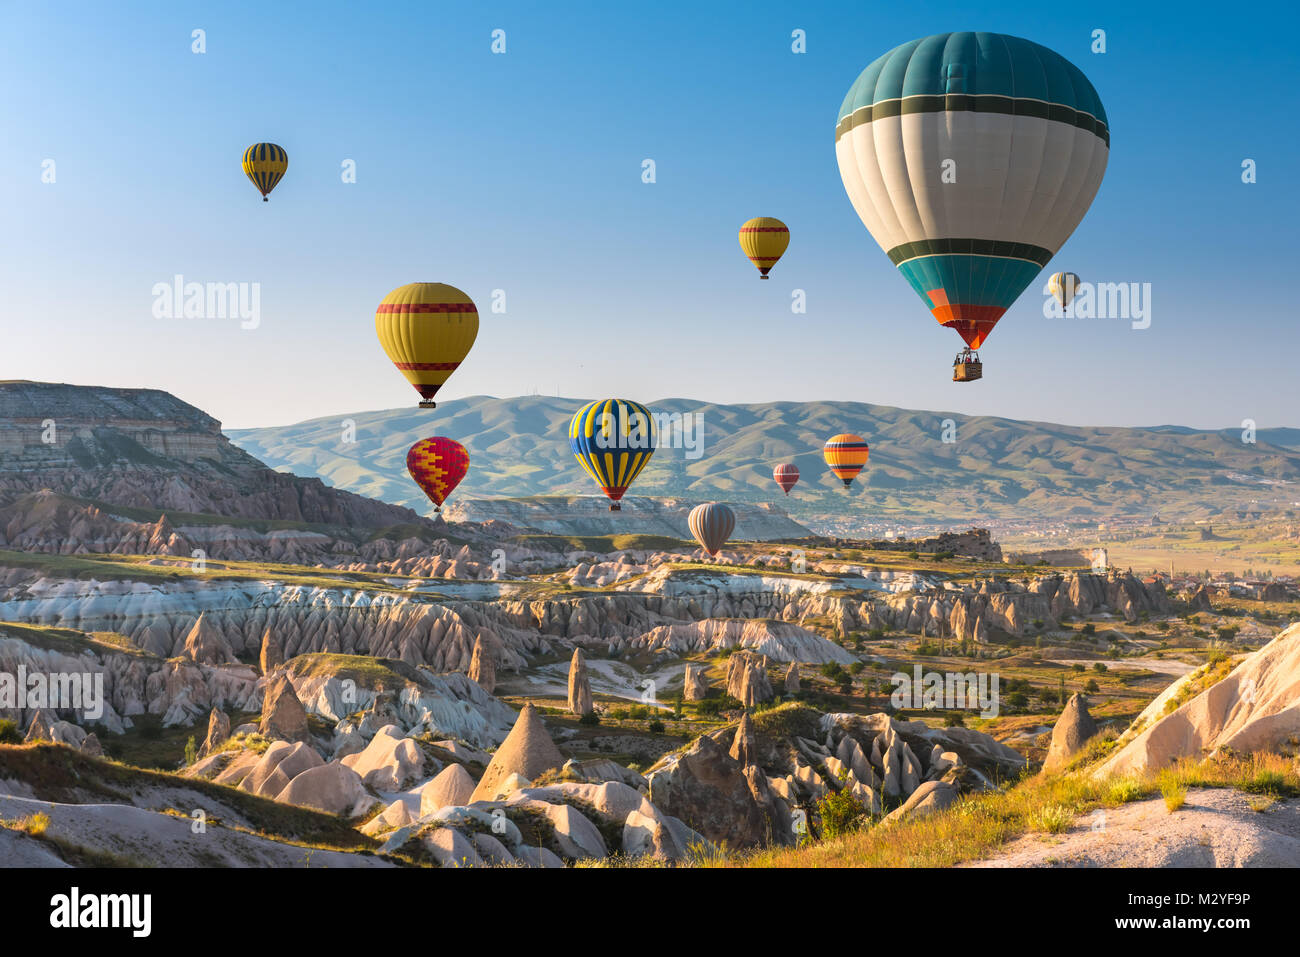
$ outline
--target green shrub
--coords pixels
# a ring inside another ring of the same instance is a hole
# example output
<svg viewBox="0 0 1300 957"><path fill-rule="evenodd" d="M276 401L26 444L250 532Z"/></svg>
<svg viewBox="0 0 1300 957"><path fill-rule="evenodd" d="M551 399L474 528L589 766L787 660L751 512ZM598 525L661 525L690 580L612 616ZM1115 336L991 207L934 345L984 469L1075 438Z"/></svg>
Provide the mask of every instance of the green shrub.
<svg viewBox="0 0 1300 957"><path fill-rule="evenodd" d="M835 662L825 662L820 669L820 674L825 677L832 680L843 680L845 673L843 667L839 664Z"/></svg>
<svg viewBox="0 0 1300 957"><path fill-rule="evenodd" d="M21 744L24 739L22 734L18 729L16 721L12 719L0 719L0 744Z"/></svg>
<svg viewBox="0 0 1300 957"><path fill-rule="evenodd" d="M649 722L648 729L651 733L658 734L663 734L665 731L665 725L663 721L658 719L654 719Z"/></svg>
<svg viewBox="0 0 1300 957"><path fill-rule="evenodd" d="M855 831L861 826L868 813L866 807L859 801L846 791L828 794L818 801L818 811L822 825L822 834L824 839L832 839Z"/></svg>
<svg viewBox="0 0 1300 957"><path fill-rule="evenodd" d="M698 713L705 716L715 716L723 711L740 709L741 703L736 699L725 694L707 698L697 703Z"/></svg>
<svg viewBox="0 0 1300 957"><path fill-rule="evenodd" d="M582 715L579 719L579 724L585 726L596 726L600 724L600 716L594 711Z"/></svg>

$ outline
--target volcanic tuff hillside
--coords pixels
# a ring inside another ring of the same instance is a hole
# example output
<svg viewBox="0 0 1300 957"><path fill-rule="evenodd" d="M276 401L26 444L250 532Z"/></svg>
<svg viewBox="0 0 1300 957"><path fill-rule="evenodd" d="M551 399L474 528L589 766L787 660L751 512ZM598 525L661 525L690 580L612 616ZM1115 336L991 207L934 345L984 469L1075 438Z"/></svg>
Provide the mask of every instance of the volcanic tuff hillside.
<svg viewBox="0 0 1300 957"><path fill-rule="evenodd" d="M776 502L802 523L855 512L865 520L978 522L994 518L1080 520L1158 512L1165 518L1201 517L1234 505L1293 501L1300 478L1300 451L1267 441L1275 434L1285 444L1293 430L1260 431L1257 444L1243 444L1239 430L1201 431L1165 426L1149 429L1068 426L851 403L771 403L756 405L718 405L668 398L650 403L655 412L702 416L702 455L689 459L686 448L661 448L635 484L636 494L745 502ZM404 455L410 444L435 432L466 444L472 469L453 499L595 492L588 478L575 464L567 443L567 420L583 400L535 396L500 399L482 396L442 402L432 415L414 408L368 412L274 428L233 431L231 439L266 462L376 498L424 510L424 497L405 474ZM847 493L825 469L820 450L827 436L847 429L865 435L872 447L870 466ZM787 499L770 479L774 462L795 461L802 473L801 482ZM355 442L344 442L345 421L355 425ZM944 442L945 420L951 420L953 442Z"/></svg>
<svg viewBox="0 0 1300 957"><path fill-rule="evenodd" d="M327 487L316 479L278 473L228 442L217 420L167 393L158 390L109 388L20 381L0 382L0 507L43 489L120 506L251 519L282 520L370 528L422 522L409 510Z"/></svg>
<svg viewBox="0 0 1300 957"><path fill-rule="evenodd" d="M602 496L552 496L521 499L459 499L445 508L443 515L446 521L480 523L497 520L514 526L567 535L616 535L634 529L637 534L665 536L687 540L692 538L687 519L696 502L628 495L621 500L622 510L614 513L607 509L608 501ZM791 520L779 506L764 503L758 505L736 504L736 525L731 539L737 541L777 541L813 537L813 532Z"/></svg>

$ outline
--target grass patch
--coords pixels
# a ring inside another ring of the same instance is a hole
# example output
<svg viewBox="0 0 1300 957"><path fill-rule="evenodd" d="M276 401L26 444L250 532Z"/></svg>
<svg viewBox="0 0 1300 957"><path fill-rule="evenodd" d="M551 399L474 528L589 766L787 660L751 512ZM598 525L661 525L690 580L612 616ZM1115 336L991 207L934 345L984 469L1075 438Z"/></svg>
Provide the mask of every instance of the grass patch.
<svg viewBox="0 0 1300 957"><path fill-rule="evenodd" d="M1075 819L1075 811L1061 804L1051 804L1040 808L1030 816L1030 822L1033 830L1054 834L1063 833L1069 829Z"/></svg>
<svg viewBox="0 0 1300 957"><path fill-rule="evenodd" d="M1185 805L1187 794L1187 787L1174 776L1161 775L1159 788L1167 810L1172 813L1177 811Z"/></svg>

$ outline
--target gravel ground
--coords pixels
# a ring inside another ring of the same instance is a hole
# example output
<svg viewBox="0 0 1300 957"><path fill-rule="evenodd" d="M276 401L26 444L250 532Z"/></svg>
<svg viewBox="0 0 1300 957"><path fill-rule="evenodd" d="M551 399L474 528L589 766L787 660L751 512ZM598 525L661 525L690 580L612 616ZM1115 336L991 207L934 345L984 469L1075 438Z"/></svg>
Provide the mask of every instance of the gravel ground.
<svg viewBox="0 0 1300 957"><path fill-rule="evenodd" d="M1185 805L1171 814L1160 797L1082 815L1068 832L1058 834L1032 833L1008 843L996 857L965 866L995 867L1300 867L1300 800L1278 801L1262 813L1250 808L1254 796L1227 789L1189 789Z"/></svg>

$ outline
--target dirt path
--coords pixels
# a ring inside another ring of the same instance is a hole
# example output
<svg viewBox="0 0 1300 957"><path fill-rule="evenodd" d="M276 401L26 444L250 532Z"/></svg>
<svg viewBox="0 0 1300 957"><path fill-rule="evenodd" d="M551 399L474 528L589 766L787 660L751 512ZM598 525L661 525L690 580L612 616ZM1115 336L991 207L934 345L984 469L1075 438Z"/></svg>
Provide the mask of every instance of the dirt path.
<svg viewBox="0 0 1300 957"><path fill-rule="evenodd" d="M1009 843L996 857L965 866L993 867L1300 867L1300 800L1277 801L1264 813L1251 810L1252 795L1225 789L1199 789L1188 791L1185 806L1171 814L1160 797L1118 807L1079 817L1070 831L1060 834L1030 833Z"/></svg>

